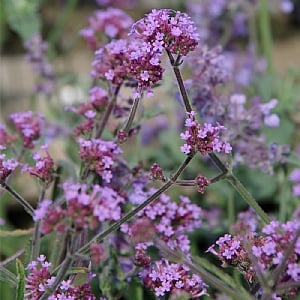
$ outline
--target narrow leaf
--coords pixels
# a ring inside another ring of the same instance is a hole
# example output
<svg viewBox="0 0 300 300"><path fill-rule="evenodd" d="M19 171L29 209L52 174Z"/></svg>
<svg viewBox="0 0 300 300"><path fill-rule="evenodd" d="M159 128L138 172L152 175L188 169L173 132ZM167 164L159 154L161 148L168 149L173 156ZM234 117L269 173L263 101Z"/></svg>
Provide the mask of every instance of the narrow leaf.
<svg viewBox="0 0 300 300"><path fill-rule="evenodd" d="M9 231L5 230L0 230L0 236L1 238L10 237L16 237L30 235L33 233L33 229L28 229L24 230L18 229L16 230Z"/></svg>
<svg viewBox="0 0 300 300"><path fill-rule="evenodd" d="M6 282L13 287L15 287L17 284L17 277L10 271L4 267L0 265L0 280Z"/></svg>
<svg viewBox="0 0 300 300"><path fill-rule="evenodd" d="M16 291L16 300L22 300L24 299L25 287L25 272L24 267L22 263L19 259L16 259L16 268L18 276L18 283Z"/></svg>

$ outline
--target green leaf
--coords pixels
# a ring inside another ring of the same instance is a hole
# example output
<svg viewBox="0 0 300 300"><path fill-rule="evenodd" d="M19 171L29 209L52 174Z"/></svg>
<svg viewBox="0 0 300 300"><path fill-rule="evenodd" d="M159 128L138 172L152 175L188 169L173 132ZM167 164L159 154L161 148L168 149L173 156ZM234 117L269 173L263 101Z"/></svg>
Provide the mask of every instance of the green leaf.
<svg viewBox="0 0 300 300"><path fill-rule="evenodd" d="M4 267L0 265L0 280L6 282L10 285L14 287L17 285L17 277L10 271Z"/></svg>
<svg viewBox="0 0 300 300"><path fill-rule="evenodd" d="M11 237L16 237L30 235L33 233L33 229L27 229L25 230L19 229L15 230L0 230L0 238Z"/></svg>
<svg viewBox="0 0 300 300"><path fill-rule="evenodd" d="M18 283L16 291L16 300L22 300L24 299L25 287L25 272L24 267L22 263L19 259L16 259L16 268L18 276Z"/></svg>
<svg viewBox="0 0 300 300"><path fill-rule="evenodd" d="M228 285L232 287L233 288L238 288L237 284L235 282L232 277L231 277L227 274L211 263L207 260L201 257L197 256L195 257L193 257L196 263L197 263L201 266L215 275L221 279Z"/></svg>
<svg viewBox="0 0 300 300"><path fill-rule="evenodd" d="M4 0L4 9L7 19L9 26L20 35L23 40L24 41L30 38L31 36L40 31L41 24L37 12L40 0L20 0L14 1L8 0Z"/></svg>

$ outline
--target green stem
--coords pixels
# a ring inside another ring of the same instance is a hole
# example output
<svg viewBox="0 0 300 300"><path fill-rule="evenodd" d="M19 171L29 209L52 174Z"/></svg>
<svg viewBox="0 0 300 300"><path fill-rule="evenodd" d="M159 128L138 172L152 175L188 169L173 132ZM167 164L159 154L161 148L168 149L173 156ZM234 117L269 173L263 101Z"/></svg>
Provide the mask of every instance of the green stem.
<svg viewBox="0 0 300 300"><path fill-rule="evenodd" d="M33 235L32 242L31 261L35 260L38 256L40 249L40 243L41 231L40 233L41 220L38 220L35 224L34 237ZM43 185L40 193L38 203L40 203L44 198L44 197L46 190L47 184Z"/></svg>
<svg viewBox="0 0 300 300"><path fill-rule="evenodd" d="M23 206L25 210L29 215L34 216L34 210L32 206L24 199L14 190L7 184L3 181L1 181L0 184L2 188L8 192Z"/></svg>
<svg viewBox="0 0 300 300"><path fill-rule="evenodd" d="M260 0L259 3L259 21L260 37L260 41L262 49L263 54L267 61L267 69L270 74L271 74L273 70L272 55L272 36L270 23L270 19L268 9L268 4L267 0Z"/></svg>
<svg viewBox="0 0 300 300"><path fill-rule="evenodd" d="M287 199L291 199L290 195L287 194L290 193L290 189L288 186L287 178L283 169L280 169L278 173L278 191L279 211L279 215L278 217L280 222L285 222L287 217L287 214L289 206L289 200Z"/></svg>
<svg viewBox="0 0 300 300"><path fill-rule="evenodd" d="M215 153L210 153L209 156L214 163L219 169L223 173L225 174L229 172L229 170L219 158Z"/></svg>
<svg viewBox="0 0 300 300"><path fill-rule="evenodd" d="M256 212L262 219L266 224L270 223L270 219L258 204L251 194L248 191L219 158L215 153L210 153L209 155L212 160L222 173L224 173L226 177L243 198ZM168 56L173 68L179 87L185 106L186 112L191 112L192 109L190 103L183 81L180 71L175 63L177 62L169 51L167 51Z"/></svg>
<svg viewBox="0 0 300 300"><path fill-rule="evenodd" d="M232 190L230 190L230 193L228 190L228 200L227 207L228 217L229 225L230 225L234 224L235 220L235 211L234 196Z"/></svg>
<svg viewBox="0 0 300 300"><path fill-rule="evenodd" d="M114 94L111 99L107 106L107 107L103 115L96 133L95 138L101 138L102 135L105 127L112 112L115 106L116 101L120 88L120 86L119 86L117 87L116 88Z"/></svg>
<svg viewBox="0 0 300 300"><path fill-rule="evenodd" d="M183 81L180 71L176 62L177 62L169 51L167 51L167 53L169 57L169 59L173 68L174 73L180 90L185 108L186 112L191 112L192 110L190 103Z"/></svg>
<svg viewBox="0 0 300 300"><path fill-rule="evenodd" d="M123 131L127 133L130 129L133 122L134 118L136 114L137 109L139 104L139 100L140 100L138 97L136 100L135 98L133 105L132 105L130 113L127 121L124 127Z"/></svg>
<svg viewBox="0 0 300 300"><path fill-rule="evenodd" d="M107 236L111 233L118 229L120 226L129 220L133 217L139 212L151 203L157 199L160 195L168 190L176 181L179 176L190 162L192 160L193 156L187 156L185 160L180 166L175 173L164 185L153 194L144 202L128 213L122 218L118 221L114 223L108 228L102 232L98 234L91 240L85 245L78 250L77 253L83 253L87 252L91 244L101 241Z"/></svg>
<svg viewBox="0 0 300 300"><path fill-rule="evenodd" d="M242 197L248 204L248 205L252 207L265 223L268 224L270 223L270 219L268 216L262 209L253 197L240 181L236 178L234 174L231 174L227 176L227 179L238 192Z"/></svg>

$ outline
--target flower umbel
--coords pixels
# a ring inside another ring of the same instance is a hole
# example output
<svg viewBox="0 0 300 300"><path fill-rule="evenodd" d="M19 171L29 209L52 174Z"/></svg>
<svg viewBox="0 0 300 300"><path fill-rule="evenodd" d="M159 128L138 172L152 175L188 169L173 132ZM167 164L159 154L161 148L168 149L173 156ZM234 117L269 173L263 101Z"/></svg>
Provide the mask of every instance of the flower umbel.
<svg viewBox="0 0 300 300"><path fill-rule="evenodd" d="M220 125L214 126L205 122L203 126L201 126L196 119L196 113L192 111L191 113L188 113L188 117L185 122L185 125L187 129L185 132L180 135L181 139L185 140L185 144L181 147L181 151L186 154L192 154L198 152L202 155L205 155L214 152L219 152L230 153L232 149L231 145L227 142L220 141L220 132L226 128Z"/></svg>

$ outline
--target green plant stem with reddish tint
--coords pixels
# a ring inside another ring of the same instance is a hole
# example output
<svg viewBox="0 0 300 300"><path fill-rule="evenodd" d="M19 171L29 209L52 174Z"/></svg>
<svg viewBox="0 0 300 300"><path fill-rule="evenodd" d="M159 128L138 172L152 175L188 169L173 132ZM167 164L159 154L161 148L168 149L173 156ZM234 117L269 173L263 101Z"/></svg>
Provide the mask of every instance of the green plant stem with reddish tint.
<svg viewBox="0 0 300 300"><path fill-rule="evenodd" d="M30 261L36 260L39 254L40 248L40 243L41 231L40 233L41 220L39 220L35 223L34 234L32 240L31 257ZM45 193L47 188L47 184L43 184L39 197L38 204L44 199Z"/></svg>
<svg viewBox="0 0 300 300"><path fill-rule="evenodd" d="M215 153L210 153L209 156L214 163L223 174L226 178L233 186L247 203L251 206L266 224L270 223L270 219L267 215L262 209L253 197L249 192L243 185L235 176L231 171L219 158ZM169 59L171 64L173 68L174 73L177 80L185 108L186 112L188 113L192 111L192 108L185 88L181 73L176 64L176 61L173 56L169 51L168 53Z"/></svg>
<svg viewBox="0 0 300 300"><path fill-rule="evenodd" d="M34 215L34 210L32 206L9 185L4 181L1 181L0 184L0 186L14 197L17 201L18 202L23 206L25 211L31 216L33 217Z"/></svg>
<svg viewBox="0 0 300 300"><path fill-rule="evenodd" d="M186 167L191 161L193 157L194 156L187 156L185 160L179 167L177 170L166 183L153 194L144 202L131 211L118 221L114 223L108 228L104 231L98 234L91 240L85 245L78 250L77 253L84 253L88 251L91 244L96 242L100 242L101 241L111 233L118 229L120 226L129 220L133 217L139 212L151 203L157 199L160 195L168 190L171 186L175 184L176 181L180 175Z"/></svg>
<svg viewBox="0 0 300 300"><path fill-rule="evenodd" d="M138 97L136 100L135 98L133 105L132 105L130 113L127 121L124 127L123 131L127 133L127 135L129 131L133 122L134 118L136 114L137 109L139 104L139 100L140 100Z"/></svg>

